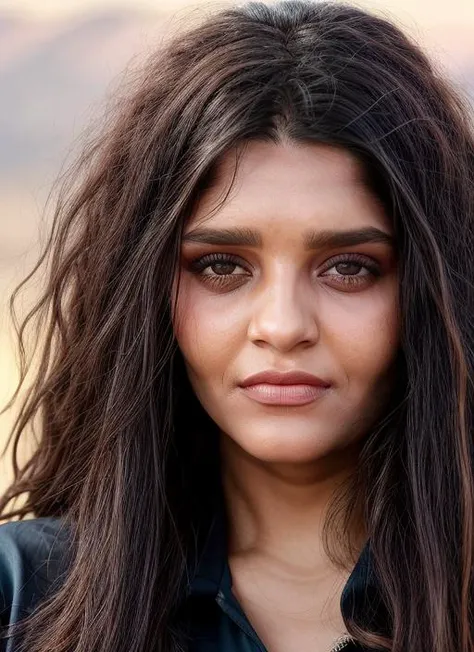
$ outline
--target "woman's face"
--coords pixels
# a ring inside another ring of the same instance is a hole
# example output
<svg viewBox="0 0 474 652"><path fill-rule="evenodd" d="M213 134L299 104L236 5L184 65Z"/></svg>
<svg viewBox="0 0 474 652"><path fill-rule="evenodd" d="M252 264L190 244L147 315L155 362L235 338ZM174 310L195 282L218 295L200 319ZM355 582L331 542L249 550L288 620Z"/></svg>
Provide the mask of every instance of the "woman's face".
<svg viewBox="0 0 474 652"><path fill-rule="evenodd" d="M223 432L252 457L268 462L310 462L338 452L359 441L384 410L393 384L395 359L399 338L397 267L391 225L381 204L362 182L362 166L348 151L321 144L274 144L250 141L239 163L232 191L221 208L210 214L228 188L234 172L235 155L229 154L222 162L214 185L205 191L184 230L181 255L179 294L175 301L174 329L192 386L202 406ZM301 386L301 381L286 389L265 383L243 388L242 383L251 375L268 370L308 372L324 382L324 386Z"/></svg>

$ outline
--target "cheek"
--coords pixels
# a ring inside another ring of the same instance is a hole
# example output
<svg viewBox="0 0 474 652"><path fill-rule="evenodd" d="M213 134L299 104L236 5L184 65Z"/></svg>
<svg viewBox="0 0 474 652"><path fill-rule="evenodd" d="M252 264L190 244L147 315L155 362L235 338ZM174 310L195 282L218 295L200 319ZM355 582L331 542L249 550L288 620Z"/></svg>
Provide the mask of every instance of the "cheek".
<svg viewBox="0 0 474 652"><path fill-rule="evenodd" d="M205 382L207 378L211 382L225 375L237 351L238 343L241 339L242 323L241 309L236 311L235 300L233 307L229 304L227 308L222 306L222 297L213 297L208 293L203 292L196 284L184 278L176 301L173 324L174 332L188 369L191 381L196 377ZM240 321L236 316L240 313Z"/></svg>
<svg viewBox="0 0 474 652"><path fill-rule="evenodd" d="M394 281L389 287L381 288L380 292L361 297L352 310L339 310L338 314L332 313L331 326L327 325L326 332L331 343L330 347L336 356L348 384L357 384L361 387L375 385L385 376L396 356L399 348L400 317L399 312L397 287Z"/></svg>

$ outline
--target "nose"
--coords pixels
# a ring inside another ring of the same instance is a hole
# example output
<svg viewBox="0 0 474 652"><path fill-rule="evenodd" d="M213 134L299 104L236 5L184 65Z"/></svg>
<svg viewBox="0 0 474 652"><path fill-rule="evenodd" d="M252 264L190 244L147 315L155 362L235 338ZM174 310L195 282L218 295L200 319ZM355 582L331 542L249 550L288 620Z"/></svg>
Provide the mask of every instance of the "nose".
<svg viewBox="0 0 474 652"><path fill-rule="evenodd" d="M248 337L255 344L259 346L269 346L281 352L287 352L298 346L308 347L315 344L319 337L319 329L315 304L316 297L309 287L294 275L282 270L278 277L261 289L254 302L248 329Z"/></svg>

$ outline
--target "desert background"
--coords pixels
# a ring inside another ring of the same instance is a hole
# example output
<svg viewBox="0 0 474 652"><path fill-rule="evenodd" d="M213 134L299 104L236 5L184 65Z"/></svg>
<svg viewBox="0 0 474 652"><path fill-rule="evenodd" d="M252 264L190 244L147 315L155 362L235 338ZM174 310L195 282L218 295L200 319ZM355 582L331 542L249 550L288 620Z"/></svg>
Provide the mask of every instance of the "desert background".
<svg viewBox="0 0 474 652"><path fill-rule="evenodd" d="M231 3L197 2L192 3L181 0L0 0L0 371L0 409L5 405L15 386L18 377L17 356L8 306L9 297L15 286L30 270L47 235L51 208L45 208L45 203L54 182L65 166L80 149L84 131L102 113L108 101L119 88L125 70L139 64L163 36L181 27L194 12L208 11ZM441 69L466 96L474 112L474 0L364 0L353 4L371 9L394 20L422 45ZM4 447L16 413L14 408L0 416L0 448ZM9 452L0 459L0 492L13 478ZM18 305L20 319L41 289L41 279L30 287ZM31 439L22 450L23 460L31 453L35 444Z"/></svg>

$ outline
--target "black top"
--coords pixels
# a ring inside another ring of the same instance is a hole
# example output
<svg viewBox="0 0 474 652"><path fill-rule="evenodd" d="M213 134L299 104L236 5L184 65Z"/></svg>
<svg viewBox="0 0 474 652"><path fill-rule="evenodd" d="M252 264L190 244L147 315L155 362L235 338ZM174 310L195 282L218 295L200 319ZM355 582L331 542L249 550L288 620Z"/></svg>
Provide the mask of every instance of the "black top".
<svg viewBox="0 0 474 652"><path fill-rule="evenodd" d="M188 588L183 613L187 623L190 639L189 652L267 652L232 592L232 579L227 561L225 519L217 513L197 563L197 571ZM13 522L0 525L0 624L4 626L17 621L32 612L49 590L54 590L61 585L67 571L67 532L62 520L58 518L38 518ZM380 600L368 542L364 548L343 590L340 603L343 615L375 630L386 632L386 612ZM0 640L0 652L16 652L13 640ZM344 652L353 652L363 650L361 646L350 642L342 648Z"/></svg>

